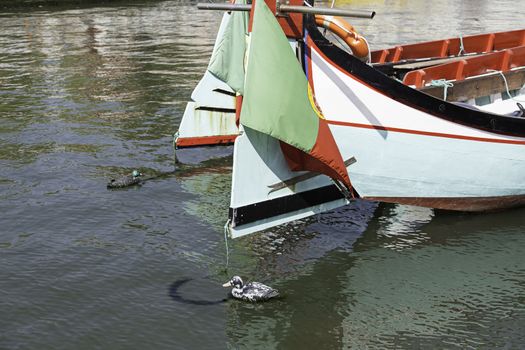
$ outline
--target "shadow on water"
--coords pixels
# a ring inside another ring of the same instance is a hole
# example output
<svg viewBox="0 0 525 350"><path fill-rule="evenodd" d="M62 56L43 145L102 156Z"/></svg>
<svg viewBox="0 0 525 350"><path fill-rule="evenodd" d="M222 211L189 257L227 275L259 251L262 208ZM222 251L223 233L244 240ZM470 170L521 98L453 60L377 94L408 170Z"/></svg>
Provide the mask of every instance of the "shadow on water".
<svg viewBox="0 0 525 350"><path fill-rule="evenodd" d="M176 302L194 305L199 305L204 306L211 305L215 305L224 303L229 300L226 298L218 300L206 300L190 299L185 297L181 295L179 289L186 284L194 279L189 278L185 278L174 282L170 285L169 290L169 296Z"/></svg>
<svg viewBox="0 0 525 350"><path fill-rule="evenodd" d="M167 179L172 177L183 178L193 177L204 174L227 174L231 173L231 156L214 159L207 160L197 164L177 164L174 170L166 171L145 170L145 168L137 168L136 170L143 174L140 178L140 182L131 181L131 177L132 171L128 169L124 174L118 175L110 178L106 185L109 191L127 189L131 187L137 188L149 181ZM113 182L118 182L122 184L119 186L109 186Z"/></svg>
<svg viewBox="0 0 525 350"><path fill-rule="evenodd" d="M262 256L261 264L267 264L266 270L279 271L279 289L286 290L290 297L285 302L266 305L254 309L235 303L228 304L227 332L230 347L302 349L307 348L339 349L386 348L443 348L443 344L458 344L448 348L468 348L469 343L479 344L481 348L523 348L523 303L519 292L523 287L523 246L522 221L516 218L525 209L483 215L443 212L436 213L433 209L381 203L377 205L356 202L360 207L349 207L323 214L318 222L310 222L307 228L313 232L311 237L304 237L296 242L282 242L283 249L272 251ZM286 265L284 256L297 260L293 276L285 277L281 265ZM307 255L322 247L315 256ZM259 244L254 244L253 250L258 250Z"/></svg>

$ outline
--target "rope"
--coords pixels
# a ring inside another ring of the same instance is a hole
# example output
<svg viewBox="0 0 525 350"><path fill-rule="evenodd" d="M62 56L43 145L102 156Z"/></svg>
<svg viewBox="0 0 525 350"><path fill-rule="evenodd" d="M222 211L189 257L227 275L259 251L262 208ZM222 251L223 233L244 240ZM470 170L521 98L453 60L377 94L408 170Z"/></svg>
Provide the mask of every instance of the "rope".
<svg viewBox="0 0 525 350"><path fill-rule="evenodd" d="M448 81L445 79L437 79L439 80L434 80L430 81L430 86L441 87L445 88L444 89L444 98L443 98L446 102L447 98L447 92L449 87L453 87L454 85L452 82Z"/></svg>
<svg viewBox="0 0 525 350"><path fill-rule="evenodd" d="M507 96L511 99L515 101L521 102L525 102L525 100L521 100L514 97L510 94L510 92L507 80L505 76L502 71L495 70L491 69L486 70L489 72L492 72L499 73L503 79L505 85Z"/></svg>
<svg viewBox="0 0 525 350"><path fill-rule="evenodd" d="M353 199L351 194L344 184L342 184L339 180L333 179L332 180L332 181L344 197L349 204L352 199Z"/></svg>
<svg viewBox="0 0 525 350"><path fill-rule="evenodd" d="M179 164L179 161L176 154L176 143L179 136L179 131L178 131L174 134L173 141L173 152L174 164Z"/></svg>
<svg viewBox="0 0 525 350"><path fill-rule="evenodd" d="M226 252L226 266L225 268L226 272L227 272L229 264L229 253L228 240L229 226L232 220L228 219L224 227L224 237Z"/></svg>
<svg viewBox="0 0 525 350"><path fill-rule="evenodd" d="M458 57L459 56L462 54L466 53L464 47L463 39L462 35L459 36L460 44L460 49L458 53Z"/></svg>
<svg viewBox="0 0 525 350"><path fill-rule="evenodd" d="M371 51L370 46L367 40L365 39L367 38L362 37L362 38L365 42L368 48L368 56L367 61L366 63L370 65L372 65L371 56Z"/></svg>

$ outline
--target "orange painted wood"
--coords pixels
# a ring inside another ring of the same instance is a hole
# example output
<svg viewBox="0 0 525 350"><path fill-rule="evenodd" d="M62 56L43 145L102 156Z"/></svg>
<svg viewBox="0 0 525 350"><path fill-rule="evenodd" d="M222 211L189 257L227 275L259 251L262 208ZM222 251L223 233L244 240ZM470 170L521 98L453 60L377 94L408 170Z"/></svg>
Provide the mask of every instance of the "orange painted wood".
<svg viewBox="0 0 525 350"><path fill-rule="evenodd" d="M490 73L492 71L501 71L505 72L513 68L525 66L525 46L522 46L514 48L474 57L462 59L462 60L435 66L410 72L405 75L403 83L407 85L413 85L420 88L434 80L444 79L449 80L462 80L469 77Z"/></svg>
<svg viewBox="0 0 525 350"><path fill-rule="evenodd" d="M355 31L354 27L351 25L341 17L335 16L315 15L316 26L326 28L343 40L347 46L351 49L353 55L363 60L367 60L369 56L369 49L367 41Z"/></svg>
<svg viewBox="0 0 525 350"><path fill-rule="evenodd" d="M513 48L509 50L511 53L509 65L509 69L520 67L524 67L525 65L525 43L524 46Z"/></svg>
<svg viewBox="0 0 525 350"><path fill-rule="evenodd" d="M303 15L299 13L288 13L276 17L285 35L289 38L301 39L303 36ZM275 14L276 12L276 0L264 0L271 11ZM252 7L250 12L250 16L248 29L251 33L252 24L253 20L253 13L255 6L255 0L252 3ZM303 5L303 0L288 0L287 5L299 6Z"/></svg>
<svg viewBox="0 0 525 350"><path fill-rule="evenodd" d="M461 45L461 41L458 37L449 39L432 41L404 45L380 50L376 50L371 53L372 62L377 63L396 62L401 60L410 59L456 56L460 53ZM463 45L464 51L461 53L480 53L506 49L525 45L525 29L513 31L464 36L463 39Z"/></svg>
<svg viewBox="0 0 525 350"><path fill-rule="evenodd" d="M389 53L389 50L376 50L371 53L371 61L374 62L380 63L384 63Z"/></svg>
<svg viewBox="0 0 525 350"><path fill-rule="evenodd" d="M413 44L395 47L395 51L391 50L381 50L384 51L389 51L393 54L388 55L385 59L386 62L396 62L403 59L413 59L425 57L446 57L448 52L449 40L441 40L439 41L430 42L423 44ZM375 58L372 58L373 63Z"/></svg>
<svg viewBox="0 0 525 350"><path fill-rule="evenodd" d="M235 111L236 109L235 116L235 120L237 127L239 127L240 121L240 117L242 105L243 97L242 95L237 95L235 99Z"/></svg>
<svg viewBox="0 0 525 350"><path fill-rule="evenodd" d="M224 145L233 144L235 140L238 135L219 135L215 136L208 136L196 137L178 138L176 141L176 148L184 148L202 146L220 145Z"/></svg>
<svg viewBox="0 0 525 350"><path fill-rule="evenodd" d="M407 73L404 78L403 83L407 85L415 85L418 89L433 80L445 79L448 80L462 80L464 77L463 72L464 68L467 64L466 60L460 60L445 64L436 66L425 69L418 70Z"/></svg>
<svg viewBox="0 0 525 350"><path fill-rule="evenodd" d="M501 50L507 48L515 47L520 46L525 46L525 29L523 30L519 30L507 32L496 33L494 44L494 50Z"/></svg>

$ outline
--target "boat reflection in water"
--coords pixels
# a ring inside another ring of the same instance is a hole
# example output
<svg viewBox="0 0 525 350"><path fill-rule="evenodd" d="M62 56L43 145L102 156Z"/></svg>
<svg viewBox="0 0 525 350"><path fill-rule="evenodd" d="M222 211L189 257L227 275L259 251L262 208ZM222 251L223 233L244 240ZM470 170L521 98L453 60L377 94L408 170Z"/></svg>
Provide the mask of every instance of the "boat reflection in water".
<svg viewBox="0 0 525 350"><path fill-rule="evenodd" d="M307 226L306 231L312 233L312 238L295 245L291 243L274 261L271 254L260 260L267 265L267 259L279 263L288 259L305 259L295 266L296 271L273 285L284 292L285 299L262 305L249 305L229 302L227 331L231 346L257 347L264 343L267 347L293 349L298 348L389 348L402 345L406 348L436 348L448 344L451 348L480 347L497 348L518 347L525 342L522 319L525 314L523 294L525 240L520 223L515 220L522 210L485 215L443 213L411 206L383 204L366 209L360 208L359 213L367 212L358 223L348 219L348 209L324 214L320 221ZM321 255L311 259L300 251L320 251L327 248ZM333 237L336 241L333 247L330 242ZM503 330L506 336L498 335Z"/></svg>

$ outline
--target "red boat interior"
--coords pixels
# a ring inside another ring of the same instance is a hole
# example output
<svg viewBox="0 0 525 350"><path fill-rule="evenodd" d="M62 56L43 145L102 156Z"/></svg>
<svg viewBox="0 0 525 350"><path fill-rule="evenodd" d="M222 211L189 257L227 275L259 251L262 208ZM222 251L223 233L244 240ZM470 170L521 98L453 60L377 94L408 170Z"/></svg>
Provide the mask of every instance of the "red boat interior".
<svg viewBox="0 0 525 350"><path fill-rule="evenodd" d="M504 98L509 98L511 94L519 94L525 83L525 29L512 31L484 34L404 45L371 52L371 64L377 69L391 77L401 81L406 85L411 86L433 96L451 101L466 102L481 98L486 104L493 100L492 96L499 94Z"/></svg>
<svg viewBox="0 0 525 350"><path fill-rule="evenodd" d="M453 38L441 40L398 46L391 48L373 51L371 53L371 63L392 63L410 59L433 58L443 58L451 56L457 56L461 54L483 53L496 51L525 45L525 30L518 30L514 31L467 36L460 38Z"/></svg>
<svg viewBox="0 0 525 350"><path fill-rule="evenodd" d="M466 78L486 74L495 71L507 72L514 68L525 67L525 46L517 46L519 47L510 48L495 52L472 57L465 57L451 62L409 72L404 76L403 83L420 88L434 80L442 79L449 80L463 80Z"/></svg>

